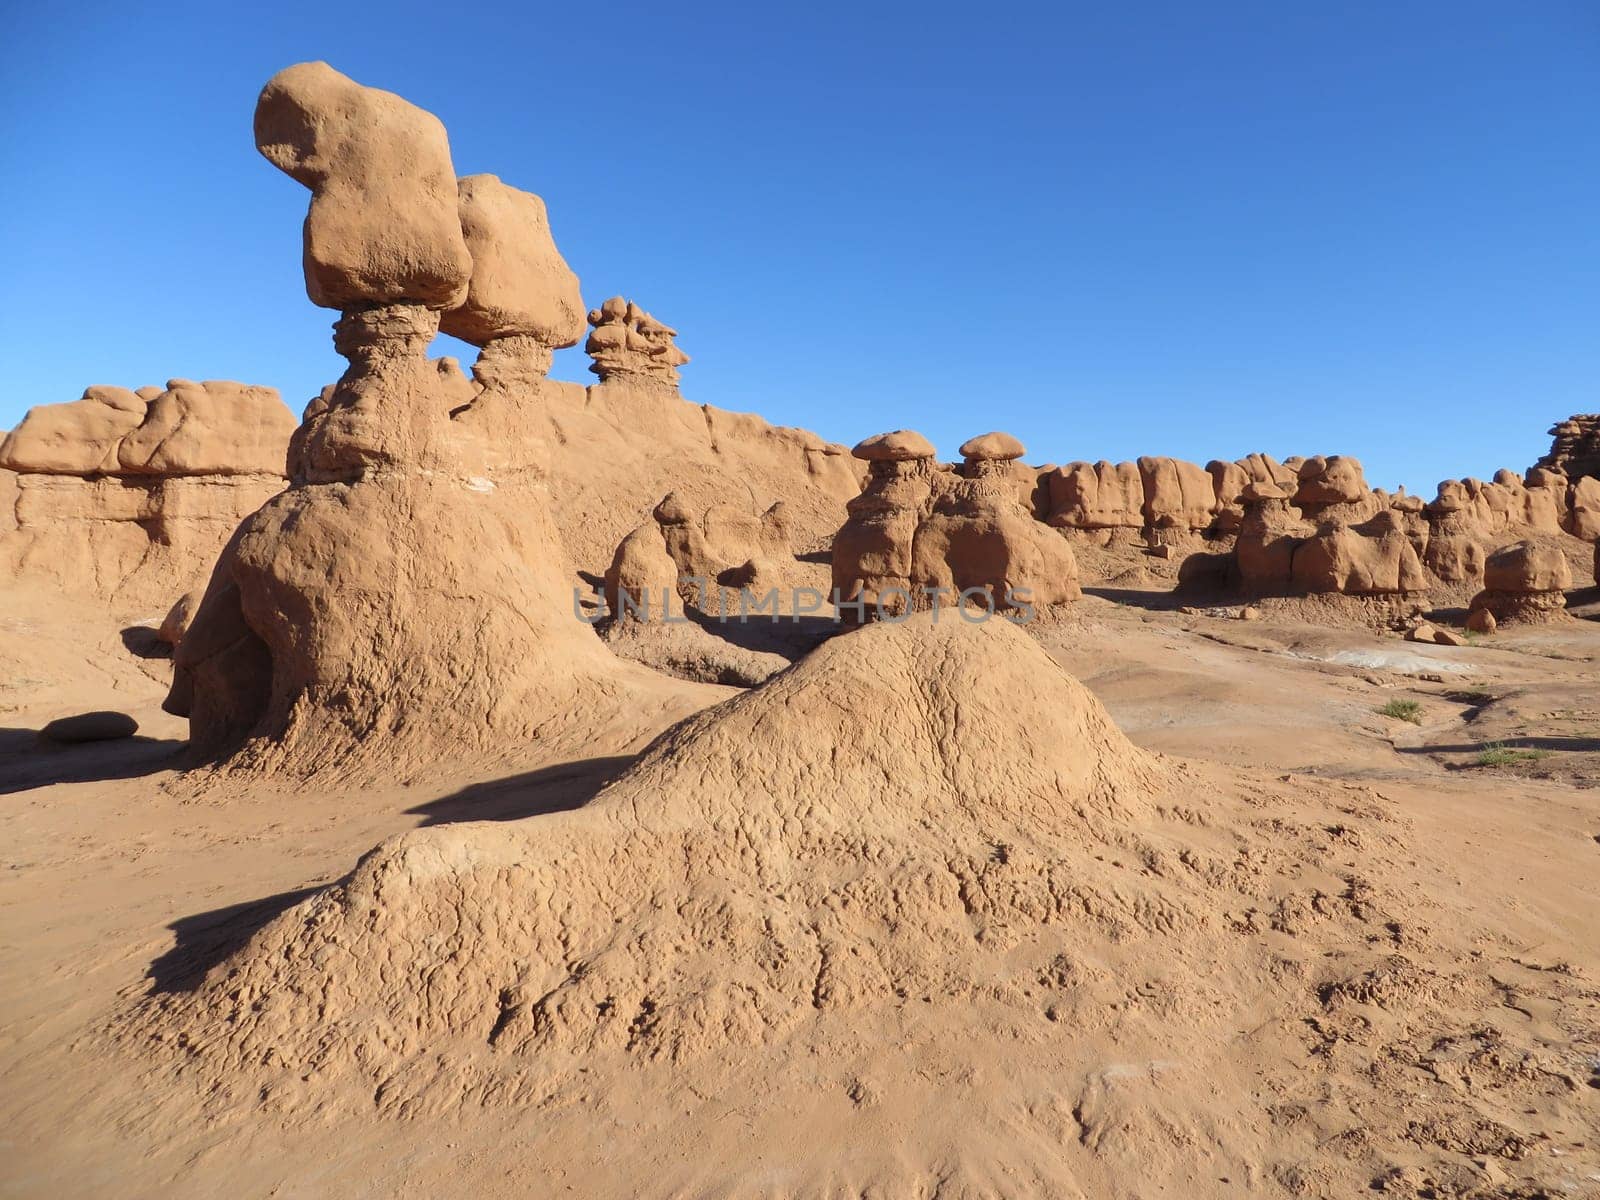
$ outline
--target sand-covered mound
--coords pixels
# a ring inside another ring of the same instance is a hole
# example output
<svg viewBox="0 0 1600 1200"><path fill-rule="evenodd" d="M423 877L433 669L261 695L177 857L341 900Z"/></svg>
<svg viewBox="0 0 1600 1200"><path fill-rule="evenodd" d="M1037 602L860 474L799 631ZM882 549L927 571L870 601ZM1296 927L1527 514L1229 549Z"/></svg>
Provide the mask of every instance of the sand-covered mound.
<svg viewBox="0 0 1600 1200"><path fill-rule="evenodd" d="M520 821L417 830L380 846L344 881L285 912L202 978L139 1003L113 1027L116 1040L189 1083L150 1092L193 1096L215 1120L259 1106L291 1124L352 1111L407 1117L513 1105L539 1132L522 1165L549 1182L578 1175L584 1195L1082 1195L1229 1194L1230 1180L1280 1194L1353 1195L1381 1176L1405 1187L1475 1152L1513 1176L1560 1165L1537 1156L1541 1136L1583 1134L1582 1038L1594 1035L1595 993L1569 971L1461 964L1496 947L1452 910L1460 898L1427 872L1368 790L1236 778L1152 757L1127 743L1096 700L1025 635L1000 620L971 626L945 612L839 636L775 679L678 725L583 809ZM1508 1017L1509 996L1541 1013L1534 1025Z"/></svg>

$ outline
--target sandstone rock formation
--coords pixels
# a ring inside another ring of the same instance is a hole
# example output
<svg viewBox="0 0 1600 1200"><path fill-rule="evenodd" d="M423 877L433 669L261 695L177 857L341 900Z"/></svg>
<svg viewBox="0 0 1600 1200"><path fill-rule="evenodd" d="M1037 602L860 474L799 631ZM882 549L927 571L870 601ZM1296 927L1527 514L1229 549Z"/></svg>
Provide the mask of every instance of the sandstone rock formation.
<svg viewBox="0 0 1600 1200"><path fill-rule="evenodd" d="M1516 622L1536 622L1552 619L1562 614L1566 606L1565 590L1572 586L1571 569L1559 546L1531 540L1525 540L1499 548L1487 556L1484 574L1484 588L1471 601L1469 615L1486 609L1498 625Z"/></svg>
<svg viewBox="0 0 1600 1200"><path fill-rule="evenodd" d="M0 497L7 519L0 529L0 563L18 576L38 579L70 593L96 596L118 607L169 606L177 595L200 584L235 524L283 487L286 448L295 420L273 389L230 382L173 380L164 388L90 387L79 401L34 407L0 445L0 474L7 494Z"/></svg>
<svg viewBox="0 0 1600 1200"><path fill-rule="evenodd" d="M1277 483L1251 480L1241 493L1243 515L1234 549L1234 559L1239 581L1249 594L1270 595L1290 590L1292 578L1292 565L1295 551L1315 530L1290 507L1288 492Z"/></svg>
<svg viewBox="0 0 1600 1200"><path fill-rule="evenodd" d="M832 541L832 594L841 609L841 619L870 619L873 609L888 614L900 614L912 608L911 553L917 527L931 504L935 476L934 446L915 431L898 430L866 438L852 449L853 456L868 463L869 476L861 493L846 504L848 517Z"/></svg>
<svg viewBox="0 0 1600 1200"><path fill-rule="evenodd" d="M342 310L405 303L436 309L455 308L466 298L473 265L458 212L458 192L445 129L435 116L388 92L358 84L321 61L294 65L275 75L262 91L255 112L255 140L263 156L313 192L304 228L304 261L308 297L317 305Z"/></svg>
<svg viewBox="0 0 1600 1200"><path fill-rule="evenodd" d="M1386 508L1360 527L1353 527L1338 517L1327 518L1320 522L1314 535L1294 550L1290 581L1297 590L1310 593L1336 592L1348 595L1376 595L1426 592L1430 583L1397 514Z"/></svg>
<svg viewBox="0 0 1600 1200"><path fill-rule="evenodd" d="M605 383L614 380L677 389L679 381L678 368L691 360L674 344L678 332L660 322L634 304L619 296L610 299L588 314L588 321L594 327L584 348L593 360L589 369Z"/></svg>
<svg viewBox="0 0 1600 1200"><path fill-rule="evenodd" d="M1216 513L1217 497L1212 476L1191 462L1166 457L1140 457L1138 465L1143 494L1141 509L1146 530L1158 532L1201 532L1210 526Z"/></svg>
<svg viewBox="0 0 1600 1200"><path fill-rule="evenodd" d="M549 369L551 349L576 345L585 328L585 311L577 277L558 252L551 233L545 202L539 197L506 185L491 173L463 177L458 184L460 224L471 256L471 276L465 301L442 314L441 331L484 348L505 339L528 339L540 373Z"/></svg>
<svg viewBox="0 0 1600 1200"><path fill-rule="evenodd" d="M682 614L682 604L678 594L679 569L667 549L661 527L653 520L638 527L619 544L604 578L604 597L607 611L616 619L641 621L666 620Z"/></svg>
<svg viewBox="0 0 1600 1200"><path fill-rule="evenodd" d="M1600 478L1600 414L1577 414L1557 423L1548 431L1553 440L1551 450L1539 460L1537 466L1559 472L1573 480L1585 477Z"/></svg>
<svg viewBox="0 0 1600 1200"><path fill-rule="evenodd" d="M1145 496L1144 485L1138 466L1129 462L1114 464L1103 460L1096 463L1075 462L1051 471L1047 483L1050 501L1049 525L1072 531L1083 531L1093 539L1105 543L1120 532L1130 534L1143 528Z"/></svg>
<svg viewBox="0 0 1600 1200"><path fill-rule="evenodd" d="M1574 480L1569 492L1570 509L1564 529L1571 535L1587 541L1592 541L1600 537L1600 476L1585 475Z"/></svg>
<svg viewBox="0 0 1600 1200"><path fill-rule="evenodd" d="M988 610L1030 609L1081 597L1073 552L1063 536L1036 521L1010 467L1023 452L1022 444L1007 434L990 434L963 444L964 474L934 492L927 513L913 532L909 573L914 607L937 601L949 606L965 596L976 602L980 594Z"/></svg>
<svg viewBox="0 0 1600 1200"><path fill-rule="evenodd" d="M1297 484L1293 499L1306 518L1314 522L1329 518L1337 518L1348 522L1364 520L1373 515L1377 506L1372 502L1372 492L1366 483L1360 462L1348 456L1336 455L1326 457L1317 455L1300 461L1297 470Z"/></svg>
<svg viewBox="0 0 1600 1200"><path fill-rule="evenodd" d="M1483 521L1481 513L1476 512L1467 489L1459 480L1445 480L1439 484L1437 498L1426 506L1429 530L1423 562L1438 578L1447 583L1476 579L1482 576L1486 552L1476 535L1493 521Z"/></svg>
<svg viewBox="0 0 1600 1200"><path fill-rule="evenodd" d="M467 271L455 286L455 189L442 128L426 114L328 71L291 68L264 92L257 125L264 154L280 162L284 95L317 151L317 171L297 174L314 187L306 266L311 293L349 306L335 327L335 347L351 364L337 385L312 405L295 439L292 485L241 524L219 559L189 630L177 647L169 710L189 717L194 751L239 769L353 777L376 769L390 778L449 756L492 754L556 733L625 702L635 668L618 661L574 614L547 500L524 471L498 472L469 410L495 390L425 356L445 308L465 290ZM450 179L451 236L436 228L437 180ZM394 229L345 208L352 196L369 197L377 214L394 213ZM537 311L526 275L518 281L517 302ZM324 231L341 217L337 239Z"/></svg>

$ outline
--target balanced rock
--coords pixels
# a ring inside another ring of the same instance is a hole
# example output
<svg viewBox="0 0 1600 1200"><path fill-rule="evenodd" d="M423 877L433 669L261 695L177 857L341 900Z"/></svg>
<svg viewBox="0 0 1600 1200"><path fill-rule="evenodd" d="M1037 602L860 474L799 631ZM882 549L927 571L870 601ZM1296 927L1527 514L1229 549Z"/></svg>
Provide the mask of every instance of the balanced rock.
<svg viewBox="0 0 1600 1200"><path fill-rule="evenodd" d="M542 348L547 369L550 350L576 345L587 327L578 278L555 247L544 201L538 196L509 186L490 173L463 177L458 184L460 224L471 258L471 275L465 302L442 315L441 331L481 347L502 338L526 338Z"/></svg>
<svg viewBox="0 0 1600 1200"><path fill-rule="evenodd" d="M444 127L435 116L387 91L360 85L323 62L308 62L281 70L263 89L255 111L255 143L267 160L313 191L304 227L304 263L308 297L319 306L344 309L409 302L437 309L455 308L466 299L473 265L459 216L457 183Z"/></svg>

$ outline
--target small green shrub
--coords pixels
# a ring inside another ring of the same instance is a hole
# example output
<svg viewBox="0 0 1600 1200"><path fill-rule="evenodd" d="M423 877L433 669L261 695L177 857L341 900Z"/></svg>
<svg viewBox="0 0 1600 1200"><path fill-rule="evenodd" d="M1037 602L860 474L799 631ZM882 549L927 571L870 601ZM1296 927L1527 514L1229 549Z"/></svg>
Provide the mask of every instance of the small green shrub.
<svg viewBox="0 0 1600 1200"><path fill-rule="evenodd" d="M1544 750L1513 748L1500 743L1490 743L1481 748L1476 760L1477 765L1488 767L1503 767L1538 761L1549 756L1549 752Z"/></svg>
<svg viewBox="0 0 1600 1200"><path fill-rule="evenodd" d="M1420 724L1422 707L1419 701L1407 699L1393 699L1377 710L1378 715L1407 721L1414 724Z"/></svg>

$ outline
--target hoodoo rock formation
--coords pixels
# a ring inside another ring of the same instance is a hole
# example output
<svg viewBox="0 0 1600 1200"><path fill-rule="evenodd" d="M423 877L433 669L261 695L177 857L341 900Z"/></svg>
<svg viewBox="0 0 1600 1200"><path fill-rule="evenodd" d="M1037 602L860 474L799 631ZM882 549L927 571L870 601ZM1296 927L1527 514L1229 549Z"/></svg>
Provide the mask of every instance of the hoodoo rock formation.
<svg viewBox="0 0 1600 1200"><path fill-rule="evenodd" d="M555 733L624 699L630 667L620 662L571 613L546 498L515 471L498 480L480 438L463 420L478 392L452 365L425 357L441 312L472 294L444 131L430 114L315 64L283 72L264 89L256 123L262 153L314 189L307 234L308 291L346 308L335 327L335 346L351 366L312 408L295 437L292 485L241 524L221 556L187 633L178 645L169 709L190 718L193 749L240 768L352 775L377 767L390 776L450 755L491 753ZM559 308L530 294L546 277L523 272L497 281L496 311L531 312ZM437 220L443 178L449 177L450 221Z"/></svg>
<svg viewBox="0 0 1600 1200"><path fill-rule="evenodd" d="M238 521L283 488L286 448L296 421L273 389L223 381L174 380L164 388L90 387L79 401L33 408L0 445L0 503L6 519L0 527L0 566L22 577L37 578L70 593L98 596L120 606L156 606L163 611L182 593L200 584Z"/></svg>
<svg viewBox="0 0 1600 1200"><path fill-rule="evenodd" d="M852 455L868 464L868 478L861 492L846 504L848 518L832 540L832 587L834 597L845 606L840 613L848 619L852 612L867 620L875 610L897 615L912 607L912 544L918 526L931 505L936 469L934 445L915 431L897 430L864 439L853 448Z"/></svg>
<svg viewBox="0 0 1600 1200"><path fill-rule="evenodd" d="M1060 534L1035 520L1011 468L1024 452L1021 442L1007 434L991 434L967 442L960 448L965 460L962 476L948 480L931 495L928 511L913 532L910 560L910 578L914 606L923 607L934 597L944 604L955 604L961 596L976 601L980 594L987 609L1025 609L1080 599L1077 566L1071 547Z"/></svg>
<svg viewBox="0 0 1600 1200"><path fill-rule="evenodd" d="M1573 576L1566 557L1558 547L1528 539L1496 550L1487 557L1483 578L1484 588L1471 601L1470 614L1484 609L1493 616L1496 626L1519 622L1537 622L1553 619L1562 615L1566 605L1565 591L1572 586Z"/></svg>
<svg viewBox="0 0 1600 1200"><path fill-rule="evenodd" d="M1549 433L1553 440L1551 450L1538 461L1538 467L1559 472L1573 480L1585 477L1600 478L1600 414L1576 414L1550 427Z"/></svg>
<svg viewBox="0 0 1600 1200"><path fill-rule="evenodd" d="M304 264L308 297L319 306L348 311L398 303L420 305L436 311L456 307L465 299L473 266L458 211L458 191L445 128L435 116L386 91L360 85L321 61L294 65L272 77L257 102L254 127L256 145L270 162L313 191L304 227Z"/></svg>
<svg viewBox="0 0 1600 1200"><path fill-rule="evenodd" d="M679 368L691 359L675 345L677 331L660 322L634 304L619 296L610 299L588 314L588 321L594 327L584 349L593 359L589 369L605 383L614 380L677 390L679 383Z"/></svg>

